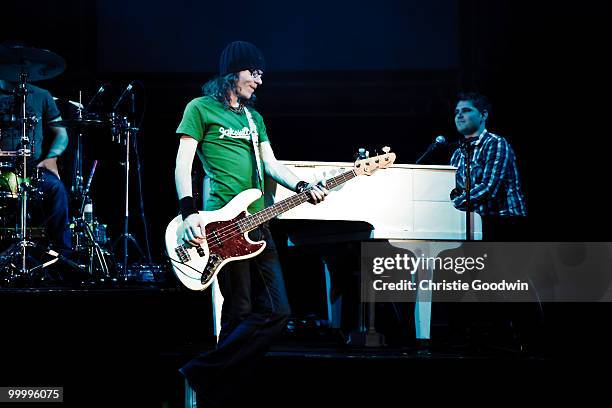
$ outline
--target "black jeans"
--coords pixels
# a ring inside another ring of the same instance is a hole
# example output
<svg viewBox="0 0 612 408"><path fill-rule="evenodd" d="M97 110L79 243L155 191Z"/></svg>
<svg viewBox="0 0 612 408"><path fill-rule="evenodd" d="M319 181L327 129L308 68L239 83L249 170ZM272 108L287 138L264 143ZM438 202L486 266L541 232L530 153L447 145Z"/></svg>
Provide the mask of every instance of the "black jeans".
<svg viewBox="0 0 612 408"><path fill-rule="evenodd" d="M197 356L181 368L181 372L198 394L199 399L203 397L218 402L240 385L240 381L246 378L257 361L264 356L273 339L283 330L290 314L290 309L277 251L270 232L267 226L262 226L250 233L251 238L256 241L265 239L267 245L264 251L255 258L228 264L218 275L219 286L224 299L221 322L221 331L216 349Z"/></svg>

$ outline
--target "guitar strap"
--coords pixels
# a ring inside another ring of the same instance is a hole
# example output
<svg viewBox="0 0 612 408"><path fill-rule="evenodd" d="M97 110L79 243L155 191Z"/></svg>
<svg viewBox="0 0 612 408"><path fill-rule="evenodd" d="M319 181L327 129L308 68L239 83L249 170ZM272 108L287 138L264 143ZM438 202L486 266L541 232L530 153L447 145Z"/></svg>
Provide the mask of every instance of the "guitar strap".
<svg viewBox="0 0 612 408"><path fill-rule="evenodd" d="M260 145L258 132L251 113L246 107L243 107L249 124L251 139L253 145L256 162L256 166L260 191L261 189L263 193L263 171L259 147Z"/></svg>

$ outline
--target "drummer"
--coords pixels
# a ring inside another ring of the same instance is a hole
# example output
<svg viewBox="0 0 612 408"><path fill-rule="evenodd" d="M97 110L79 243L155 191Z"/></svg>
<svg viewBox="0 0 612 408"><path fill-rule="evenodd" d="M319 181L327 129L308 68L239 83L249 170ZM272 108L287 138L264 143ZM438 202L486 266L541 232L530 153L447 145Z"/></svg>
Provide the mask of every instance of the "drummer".
<svg viewBox="0 0 612 408"><path fill-rule="evenodd" d="M50 93L46 90L28 83L27 88L26 113L27 117L35 117L39 120L29 132L30 146L32 153L30 160L31 168L35 166L41 169L41 180L37 187L43 192L42 209L45 226L50 243L53 249L65 252L71 248L69 224L68 199L64 186L60 179L57 162L58 157L63 153L68 144L68 136L65 128L48 126L49 122L61 120L60 113ZM3 128L1 133L0 150L14 151L19 149L22 136L21 125L14 119L20 117L20 106L13 93L16 87L18 78L5 77L0 80L0 123Z"/></svg>

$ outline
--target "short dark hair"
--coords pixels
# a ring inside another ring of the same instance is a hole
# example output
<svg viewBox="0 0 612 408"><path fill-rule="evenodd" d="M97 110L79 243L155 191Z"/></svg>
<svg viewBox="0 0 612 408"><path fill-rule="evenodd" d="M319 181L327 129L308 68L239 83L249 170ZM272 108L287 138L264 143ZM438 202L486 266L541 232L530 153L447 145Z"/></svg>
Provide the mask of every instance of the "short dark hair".
<svg viewBox="0 0 612 408"><path fill-rule="evenodd" d="M487 97L477 92L459 92L457 99L457 103L460 101L468 101L472 103L477 110L481 113L486 111L490 116L491 112L491 105Z"/></svg>

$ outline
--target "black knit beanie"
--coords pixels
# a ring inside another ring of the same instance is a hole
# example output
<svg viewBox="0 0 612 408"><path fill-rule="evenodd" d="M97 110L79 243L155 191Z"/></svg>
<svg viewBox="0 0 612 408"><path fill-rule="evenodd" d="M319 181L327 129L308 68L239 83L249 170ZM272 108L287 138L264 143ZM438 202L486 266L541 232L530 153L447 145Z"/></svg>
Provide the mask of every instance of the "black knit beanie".
<svg viewBox="0 0 612 408"><path fill-rule="evenodd" d="M231 73L238 72L244 70L258 70L265 71L265 61L262 53L256 46L248 42L240 41L234 41L227 45L222 52L219 62L219 71L221 76Z"/></svg>

